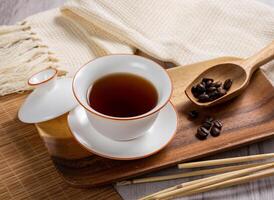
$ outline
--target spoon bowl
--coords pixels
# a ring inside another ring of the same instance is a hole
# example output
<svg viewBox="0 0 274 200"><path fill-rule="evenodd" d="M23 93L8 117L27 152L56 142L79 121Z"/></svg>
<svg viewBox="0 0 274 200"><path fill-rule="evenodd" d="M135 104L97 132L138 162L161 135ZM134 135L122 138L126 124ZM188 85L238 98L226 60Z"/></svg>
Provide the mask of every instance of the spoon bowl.
<svg viewBox="0 0 274 200"><path fill-rule="evenodd" d="M199 106L206 107L215 105L224 102L233 98L241 94L248 85L253 72L257 70L261 66L274 59L274 41L271 44L262 50L258 53L244 60L239 60L232 62L228 62L216 65L209 68L203 72L197 77L193 80L191 84L189 84L185 91L188 98L194 103ZM201 102L195 97L193 95L191 91L192 87L200 83L203 78L210 78L215 81L219 81L223 83L228 79L232 79L233 83L229 89L226 94L214 100L206 102Z"/></svg>

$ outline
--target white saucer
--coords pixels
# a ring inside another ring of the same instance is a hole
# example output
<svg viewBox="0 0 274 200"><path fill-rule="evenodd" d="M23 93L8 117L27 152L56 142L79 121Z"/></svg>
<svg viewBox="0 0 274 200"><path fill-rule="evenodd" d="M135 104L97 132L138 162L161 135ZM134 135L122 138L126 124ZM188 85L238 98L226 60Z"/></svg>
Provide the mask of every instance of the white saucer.
<svg viewBox="0 0 274 200"><path fill-rule="evenodd" d="M85 148L93 153L103 157L119 160L130 160L143 158L151 155L159 151L165 147L171 140L174 136L176 131L177 125L177 115L175 110L172 104L168 103L160 112L155 122L145 135L133 140L125 141L121 141L113 140L103 135L93 128L87 118L86 111L80 106L77 107L69 113L68 118L68 123L72 133L79 143L83 145Z"/></svg>
<svg viewBox="0 0 274 200"><path fill-rule="evenodd" d="M77 106L77 102L73 95L72 88L72 78L63 78L57 80L53 87L47 90L44 88L38 88L33 91L26 99L20 108L18 114L19 119L23 122L28 123L37 123L49 120L57 117L63 114L68 112Z"/></svg>

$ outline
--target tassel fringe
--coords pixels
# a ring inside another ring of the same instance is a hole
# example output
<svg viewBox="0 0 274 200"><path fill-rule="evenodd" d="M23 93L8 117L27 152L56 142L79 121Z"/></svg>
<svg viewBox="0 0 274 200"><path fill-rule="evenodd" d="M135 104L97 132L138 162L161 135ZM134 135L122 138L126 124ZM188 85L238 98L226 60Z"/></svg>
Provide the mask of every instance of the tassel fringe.
<svg viewBox="0 0 274 200"><path fill-rule="evenodd" d="M41 70L51 67L58 68L58 59L54 57L53 53L49 51L48 47L44 45L34 32L32 32L31 27L25 22L17 25L7 26L1 26L0 29L0 96L16 92L20 92L32 89L31 87L27 85L27 79L33 74Z"/></svg>

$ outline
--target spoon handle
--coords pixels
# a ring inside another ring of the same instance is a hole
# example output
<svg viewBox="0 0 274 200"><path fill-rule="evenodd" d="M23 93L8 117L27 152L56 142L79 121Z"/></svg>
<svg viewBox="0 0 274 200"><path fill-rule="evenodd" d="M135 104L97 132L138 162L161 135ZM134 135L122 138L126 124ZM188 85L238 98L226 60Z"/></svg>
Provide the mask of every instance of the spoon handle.
<svg viewBox="0 0 274 200"><path fill-rule="evenodd" d="M265 64L274 59L274 40L272 43L254 55L250 57L244 61L243 65L242 65L249 74L250 75L261 66Z"/></svg>

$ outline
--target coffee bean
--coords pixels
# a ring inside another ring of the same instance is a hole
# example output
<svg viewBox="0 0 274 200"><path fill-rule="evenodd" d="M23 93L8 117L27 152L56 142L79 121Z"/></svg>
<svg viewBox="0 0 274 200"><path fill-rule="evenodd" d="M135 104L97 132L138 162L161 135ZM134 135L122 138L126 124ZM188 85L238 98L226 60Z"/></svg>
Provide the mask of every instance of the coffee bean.
<svg viewBox="0 0 274 200"><path fill-rule="evenodd" d="M221 121L219 120L214 120L212 117L208 116L204 121L201 126L197 129L196 137L201 140L205 140L208 136L209 134L214 137L220 136L223 125Z"/></svg>
<svg viewBox="0 0 274 200"><path fill-rule="evenodd" d="M198 99L198 97L201 95L198 93L194 93L193 96Z"/></svg>
<svg viewBox="0 0 274 200"><path fill-rule="evenodd" d="M202 83L204 83L206 88L208 88L210 85L214 80L210 78L203 78L202 81Z"/></svg>
<svg viewBox="0 0 274 200"><path fill-rule="evenodd" d="M191 110L193 111L189 111L188 114L189 118L194 119L196 119L198 117L199 113L197 110Z"/></svg>
<svg viewBox="0 0 274 200"><path fill-rule="evenodd" d="M191 91L193 95L193 96L197 98L199 95L197 91L196 85L195 87L194 85L191 89Z"/></svg>
<svg viewBox="0 0 274 200"><path fill-rule="evenodd" d="M213 81L210 81L210 80L206 82L206 88L209 88L211 84Z"/></svg>
<svg viewBox="0 0 274 200"><path fill-rule="evenodd" d="M210 129L210 134L214 137L216 137L220 135L221 130L216 127L212 127L211 131Z"/></svg>
<svg viewBox="0 0 274 200"><path fill-rule="evenodd" d="M212 86L208 88L207 91L207 92L211 93L209 92L214 92L216 89L216 87L212 87Z"/></svg>
<svg viewBox="0 0 274 200"><path fill-rule="evenodd" d="M207 137L208 136L204 135L196 133L196 135L195 135L198 139L203 140L205 140Z"/></svg>
<svg viewBox="0 0 274 200"><path fill-rule="evenodd" d="M192 94L196 93L197 91L196 85L195 87L194 85L191 89Z"/></svg>
<svg viewBox="0 0 274 200"><path fill-rule="evenodd" d="M199 101L202 102L208 102L210 100L208 95L204 93L199 96L198 97Z"/></svg>
<svg viewBox="0 0 274 200"><path fill-rule="evenodd" d="M201 84L205 87L206 87L206 83L205 82L201 82Z"/></svg>
<svg viewBox="0 0 274 200"><path fill-rule="evenodd" d="M217 88L221 86L222 84L222 82L219 81L215 82L214 82L210 85L216 87Z"/></svg>
<svg viewBox="0 0 274 200"><path fill-rule="evenodd" d="M210 131L209 133L209 130L208 130L203 127L199 127L199 130L205 134L209 135Z"/></svg>
<svg viewBox="0 0 274 200"><path fill-rule="evenodd" d="M207 83L209 81L213 82L214 80L211 78L203 78L202 81L203 82Z"/></svg>
<svg viewBox="0 0 274 200"><path fill-rule="evenodd" d="M215 91L209 94L209 96L210 100L214 100L218 98L219 96L220 98L220 95L218 91Z"/></svg>
<svg viewBox="0 0 274 200"><path fill-rule="evenodd" d="M224 84L220 81L218 81L214 82L214 79L210 78L203 78L201 82L191 88L191 91L194 97L198 99L199 102L206 102L213 101L227 94L227 90L231 87L232 81L231 79L227 79Z"/></svg>
<svg viewBox="0 0 274 200"><path fill-rule="evenodd" d="M205 92L206 91L205 86L205 85L201 83L196 86L197 93L201 94Z"/></svg>
<svg viewBox="0 0 274 200"><path fill-rule="evenodd" d="M214 120L211 116L207 116L207 117L200 127L197 130L196 137L201 140L203 140L207 138L210 133L213 137L216 137L220 135L222 127L223 126L220 120Z"/></svg>
<svg viewBox="0 0 274 200"><path fill-rule="evenodd" d="M216 120L213 122L213 126L219 129L222 129L223 124L222 124L220 120Z"/></svg>
<svg viewBox="0 0 274 200"><path fill-rule="evenodd" d="M220 87L217 89L217 90L220 96L224 96L227 92L226 90Z"/></svg>
<svg viewBox="0 0 274 200"><path fill-rule="evenodd" d="M212 123L208 121L205 121L202 125L202 127L207 128L205 129L210 130L211 126L212 128Z"/></svg>
<svg viewBox="0 0 274 200"><path fill-rule="evenodd" d="M201 140L202 140L206 139L210 132L208 131L210 130L208 130L203 127L199 127L197 130L196 137Z"/></svg>
<svg viewBox="0 0 274 200"><path fill-rule="evenodd" d="M231 79L227 79L224 83L223 87L225 90L229 90L233 82Z"/></svg>

